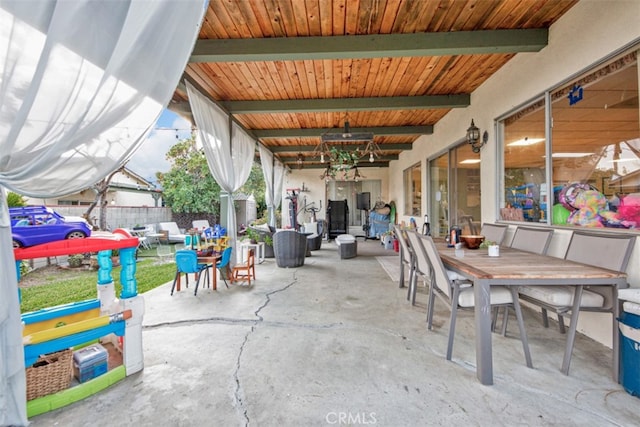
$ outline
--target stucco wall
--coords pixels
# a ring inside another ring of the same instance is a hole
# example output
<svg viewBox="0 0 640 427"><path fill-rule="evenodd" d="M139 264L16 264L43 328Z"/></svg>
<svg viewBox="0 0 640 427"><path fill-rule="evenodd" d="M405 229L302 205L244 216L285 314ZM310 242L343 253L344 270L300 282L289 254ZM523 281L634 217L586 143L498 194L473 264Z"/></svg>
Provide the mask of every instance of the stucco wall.
<svg viewBox="0 0 640 427"><path fill-rule="evenodd" d="M640 39L640 1L630 0L610 1L584 0L579 3L550 28L549 45L540 52L519 54L487 81L471 95L471 105L464 109L454 109L437 124L432 135L423 136L414 143L412 150L402 153L399 160L390 162L389 181L390 198L401 202L403 197L402 172L419 158L422 162L423 186L426 181L428 159L456 144L462 139L472 118L482 131L488 130L490 135L489 143L482 149L481 160L482 222L494 222L497 217L497 186L498 180L496 134L494 127L495 119L572 76L597 63L610 54ZM581 312L579 330L606 345L611 345L611 333L610 316ZM548 253L554 256L563 256L570 236L570 231L560 229L555 232ZM640 251L637 244L627 270L630 286L640 288ZM422 212L427 212L427 197L423 197ZM400 220L409 220L401 215Z"/></svg>

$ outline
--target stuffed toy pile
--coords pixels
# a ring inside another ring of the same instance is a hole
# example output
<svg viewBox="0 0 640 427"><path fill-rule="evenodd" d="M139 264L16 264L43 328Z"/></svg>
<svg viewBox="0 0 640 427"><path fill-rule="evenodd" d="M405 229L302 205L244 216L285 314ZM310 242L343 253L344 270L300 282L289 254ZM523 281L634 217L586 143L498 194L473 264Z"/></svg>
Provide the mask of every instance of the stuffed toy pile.
<svg viewBox="0 0 640 427"><path fill-rule="evenodd" d="M579 183L571 183L563 188L559 193L557 202L553 207L553 224L569 224L589 227L635 228L640 225L640 193L630 194L622 198L616 212L610 210L606 197L594 188L587 184Z"/></svg>

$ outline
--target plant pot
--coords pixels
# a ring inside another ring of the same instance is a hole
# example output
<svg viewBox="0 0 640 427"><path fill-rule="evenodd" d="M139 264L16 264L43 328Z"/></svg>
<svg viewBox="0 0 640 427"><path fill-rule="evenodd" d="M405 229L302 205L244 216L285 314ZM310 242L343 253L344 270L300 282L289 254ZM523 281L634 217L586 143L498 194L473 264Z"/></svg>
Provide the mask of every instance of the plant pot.
<svg viewBox="0 0 640 427"><path fill-rule="evenodd" d="M70 257L68 260L68 264L70 268L78 268L82 267L83 259L81 258L74 258Z"/></svg>
<svg viewBox="0 0 640 427"><path fill-rule="evenodd" d="M493 257L499 257L499 246L497 245L490 245L492 246L488 246L488 256Z"/></svg>

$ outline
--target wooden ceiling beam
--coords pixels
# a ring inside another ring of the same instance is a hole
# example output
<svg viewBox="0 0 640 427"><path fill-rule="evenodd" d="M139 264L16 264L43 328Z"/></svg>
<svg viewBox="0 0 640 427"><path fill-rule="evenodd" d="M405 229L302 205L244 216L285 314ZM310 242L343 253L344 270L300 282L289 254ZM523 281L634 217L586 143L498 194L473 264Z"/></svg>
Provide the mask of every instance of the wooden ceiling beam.
<svg viewBox="0 0 640 427"><path fill-rule="evenodd" d="M515 29L418 33L333 36L291 37L229 39L202 39L197 41L189 60L193 63L309 60L431 56L533 52L537 52L548 45L548 28L539 29Z"/></svg>
<svg viewBox="0 0 640 427"><path fill-rule="evenodd" d="M429 125L427 126L393 126L371 127L364 127L350 128L351 133L366 133L370 132L377 136L412 135L433 134L433 126ZM307 128L303 129L252 129L251 131L256 138L281 138L312 137L317 138L321 135L328 132L328 128ZM336 129L333 131L337 132L341 129Z"/></svg>
<svg viewBox="0 0 640 427"><path fill-rule="evenodd" d="M363 161L358 163L358 168L380 167L387 168L389 165L389 161L382 160L378 160L372 163L367 161ZM326 169L329 163L319 163L319 161L314 163L303 163L302 169L317 169L319 170ZM298 165L295 160L290 161L284 161L283 165L288 167L293 170L298 169Z"/></svg>
<svg viewBox="0 0 640 427"><path fill-rule="evenodd" d="M316 146L310 145L289 145L287 146L270 146L269 149L274 153L286 153L309 152L315 150ZM412 147L412 143L395 143L393 144L377 144L381 151L399 151L410 150ZM339 144L340 148L346 150L351 151L358 148L363 149L364 144Z"/></svg>
<svg viewBox="0 0 640 427"><path fill-rule="evenodd" d="M329 112L411 110L452 108L464 108L470 106L470 94L458 94L456 95L410 96L388 97L339 98L323 99L262 100L240 101L221 101L223 108L232 114L298 113L305 112Z"/></svg>

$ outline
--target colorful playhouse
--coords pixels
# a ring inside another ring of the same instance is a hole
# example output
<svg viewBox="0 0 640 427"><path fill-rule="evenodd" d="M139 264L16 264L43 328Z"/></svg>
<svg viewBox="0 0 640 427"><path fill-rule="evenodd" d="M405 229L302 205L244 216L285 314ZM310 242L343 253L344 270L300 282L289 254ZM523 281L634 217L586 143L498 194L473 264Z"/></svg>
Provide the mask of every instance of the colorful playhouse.
<svg viewBox="0 0 640 427"><path fill-rule="evenodd" d="M135 251L138 245L138 238L130 235L127 231L119 229L111 233L95 233L89 238L63 240L25 248L13 249L19 276L21 260L84 253L97 252L98 267L97 278L97 298L22 314L23 328L24 360L27 379L27 416L31 417L73 403L106 388L124 378L143 369L143 357L141 333L144 310L144 300L137 292ZM123 292L116 298L112 275L112 250L119 250L119 260L122 267L120 277Z"/></svg>

